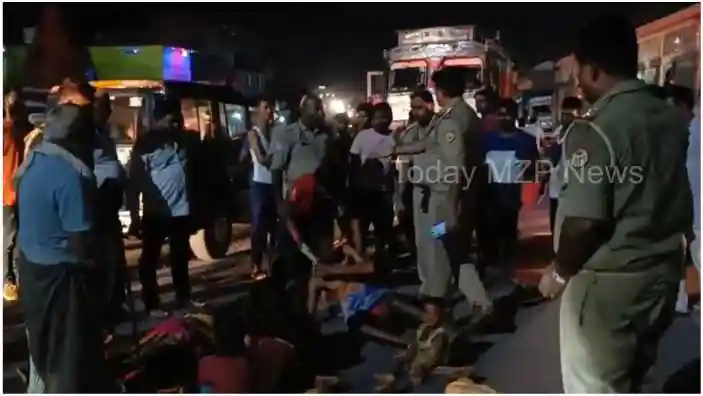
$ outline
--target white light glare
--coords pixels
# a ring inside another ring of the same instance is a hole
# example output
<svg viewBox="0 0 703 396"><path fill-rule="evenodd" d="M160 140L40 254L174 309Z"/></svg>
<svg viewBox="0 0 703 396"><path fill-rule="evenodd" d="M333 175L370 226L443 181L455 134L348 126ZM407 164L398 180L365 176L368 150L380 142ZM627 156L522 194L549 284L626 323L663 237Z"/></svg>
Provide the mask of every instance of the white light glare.
<svg viewBox="0 0 703 396"><path fill-rule="evenodd" d="M346 105L343 101L338 99L335 99L330 101L329 105L330 111L331 109L334 114L345 113L346 111Z"/></svg>

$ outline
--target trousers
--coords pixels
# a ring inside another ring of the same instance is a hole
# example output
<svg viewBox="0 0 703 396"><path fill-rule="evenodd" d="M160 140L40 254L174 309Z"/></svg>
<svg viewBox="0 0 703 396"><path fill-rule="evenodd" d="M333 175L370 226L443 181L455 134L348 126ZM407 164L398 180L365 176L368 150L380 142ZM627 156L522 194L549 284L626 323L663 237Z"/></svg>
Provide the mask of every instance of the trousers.
<svg viewBox="0 0 703 396"><path fill-rule="evenodd" d="M16 206L7 206L3 206L3 249L4 253L3 262L5 279L16 281L17 273L15 266L15 254L17 231L17 215Z"/></svg>
<svg viewBox="0 0 703 396"><path fill-rule="evenodd" d="M35 370L30 375L30 381L41 379L47 393L97 393L110 390L105 363L102 339L102 311L104 299L100 285L101 272L97 269L71 263L60 263L52 265L44 265L33 263L20 255L18 265L23 282L20 292L20 303L25 317L29 351Z"/></svg>
<svg viewBox="0 0 703 396"><path fill-rule="evenodd" d="M27 389L27 394L40 394L45 393L45 386L43 381L39 374L30 353L29 360L29 369ZM27 330L25 330L27 335L29 341L29 335Z"/></svg>
<svg viewBox="0 0 703 396"><path fill-rule="evenodd" d="M144 215L142 220L143 226L143 244L142 253L139 260L139 276L142 287L142 298L146 309L151 310L159 308L160 302L156 271L160 260L162 244L168 238L169 246L169 261L176 298L179 303L185 303L190 297L191 292L188 263L190 254L189 236L190 237L189 221L188 217L172 217L148 215Z"/></svg>
<svg viewBox="0 0 703 396"><path fill-rule="evenodd" d="M669 275L674 271L663 266L646 271L633 273L606 273L582 270L570 280L562 296L560 311L560 354L563 386L565 393L639 393L645 375L655 360L659 340L673 319L678 284L677 277Z"/></svg>
<svg viewBox="0 0 703 396"><path fill-rule="evenodd" d="M447 298L455 285L470 303L482 306L487 306L491 304L484 286L479 277L475 264L469 262L467 245L469 240L461 230L450 233L440 240L432 238L431 231L433 226L446 220L449 201L447 192L439 191L429 191L424 186L416 185L413 190L413 217L415 229L415 241L417 249L417 270L421 282L420 293L426 297Z"/></svg>
<svg viewBox="0 0 703 396"><path fill-rule="evenodd" d="M258 266L262 264L263 255L265 251L271 252L269 248L275 246L275 240L277 216L277 211L274 194L274 188L272 184L259 183L252 181L250 185L251 227L250 235L251 243L251 255L252 263Z"/></svg>

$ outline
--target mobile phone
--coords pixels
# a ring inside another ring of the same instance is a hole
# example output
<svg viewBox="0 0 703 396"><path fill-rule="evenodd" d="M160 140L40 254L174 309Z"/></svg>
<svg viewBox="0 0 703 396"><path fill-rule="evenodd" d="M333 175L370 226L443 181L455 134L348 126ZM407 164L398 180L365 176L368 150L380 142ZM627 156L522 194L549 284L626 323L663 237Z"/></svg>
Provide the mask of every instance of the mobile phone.
<svg viewBox="0 0 703 396"><path fill-rule="evenodd" d="M445 235L447 231L446 230L446 222L442 222L432 227L431 232L433 238L438 239Z"/></svg>

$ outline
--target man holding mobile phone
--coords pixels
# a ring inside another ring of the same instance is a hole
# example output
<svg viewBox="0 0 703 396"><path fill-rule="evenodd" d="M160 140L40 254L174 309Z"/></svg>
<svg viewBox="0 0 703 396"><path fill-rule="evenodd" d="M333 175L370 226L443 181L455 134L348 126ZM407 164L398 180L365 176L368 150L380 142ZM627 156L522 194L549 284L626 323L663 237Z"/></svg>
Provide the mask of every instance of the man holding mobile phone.
<svg viewBox="0 0 703 396"><path fill-rule="evenodd" d="M465 88L465 80L462 70L449 67L436 72L432 78L436 88L437 102L443 108L430 123L423 139L395 147L394 155L408 155L419 154L414 157L412 181L419 193L415 204L421 206L421 212L428 214L424 228L417 228L421 221L415 220L417 238L431 238L435 254L432 270L427 272L422 280L421 292L425 297L444 298L449 297L454 281L480 318L492 311L492 304L478 275L474 264L469 262L468 246L475 226L478 212L477 198L481 183L485 180L481 172L485 171L483 153L479 143L479 119L475 111L467 105L462 96ZM438 239L433 239L431 227L445 222L446 233Z"/></svg>

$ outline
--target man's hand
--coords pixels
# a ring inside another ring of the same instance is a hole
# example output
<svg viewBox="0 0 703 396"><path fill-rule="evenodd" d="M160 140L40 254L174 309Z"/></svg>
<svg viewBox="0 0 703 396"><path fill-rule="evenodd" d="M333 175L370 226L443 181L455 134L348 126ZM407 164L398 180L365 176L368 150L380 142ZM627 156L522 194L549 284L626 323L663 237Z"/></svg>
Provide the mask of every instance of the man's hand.
<svg viewBox="0 0 703 396"><path fill-rule="evenodd" d="M558 297L563 291L566 285L566 278L563 283L557 280L558 276L554 271L554 265L552 264L545 269L542 275L541 279L539 283L539 290L543 297L550 299L554 299Z"/></svg>
<svg viewBox="0 0 703 396"><path fill-rule="evenodd" d="M318 268L319 266L318 265L320 262L319 258L315 255L309 247L309 246L304 243L302 243L299 247L300 251L310 260L313 266L313 268ZM312 274L315 275L317 274Z"/></svg>

